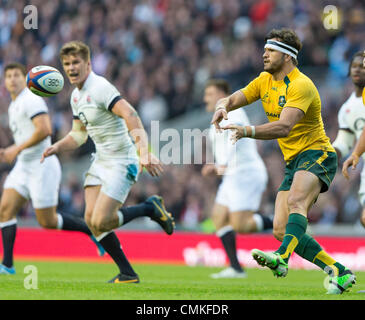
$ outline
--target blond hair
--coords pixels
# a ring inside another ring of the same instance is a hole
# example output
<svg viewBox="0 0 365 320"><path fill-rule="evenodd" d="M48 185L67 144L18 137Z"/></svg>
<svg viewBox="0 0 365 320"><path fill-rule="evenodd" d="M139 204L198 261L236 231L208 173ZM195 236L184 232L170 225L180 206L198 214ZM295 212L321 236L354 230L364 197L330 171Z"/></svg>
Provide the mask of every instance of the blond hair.
<svg viewBox="0 0 365 320"><path fill-rule="evenodd" d="M65 43L60 50L59 56L62 64L63 57L69 55L80 55L82 59L86 61L90 61L90 48L84 43L80 41L72 41Z"/></svg>

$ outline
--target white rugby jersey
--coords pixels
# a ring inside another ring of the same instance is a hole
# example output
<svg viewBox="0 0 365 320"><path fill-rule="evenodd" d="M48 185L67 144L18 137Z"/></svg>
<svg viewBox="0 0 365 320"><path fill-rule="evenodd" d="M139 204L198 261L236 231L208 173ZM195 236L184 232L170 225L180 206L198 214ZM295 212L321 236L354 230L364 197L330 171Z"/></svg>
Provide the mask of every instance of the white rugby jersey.
<svg viewBox="0 0 365 320"><path fill-rule="evenodd" d="M11 102L8 110L9 120L9 126L12 132L15 144L20 145L31 137L35 129L32 119L38 115L48 113L48 109L44 100L40 97L34 94L26 87L21 92L14 101ZM17 159L21 161L40 159L44 150L51 145L51 138L49 136L37 144L31 147L25 149L18 155Z"/></svg>
<svg viewBox="0 0 365 320"><path fill-rule="evenodd" d="M339 111L338 116L339 129L346 129L351 131L355 136L357 140L359 139L364 127L365 123L365 107L362 100L362 97L356 97L355 92L353 92L346 102L342 106ZM361 158L365 159L365 153ZM363 171L365 175L365 168L364 166ZM348 146L351 148L354 146Z"/></svg>
<svg viewBox="0 0 365 320"><path fill-rule="evenodd" d="M91 72L87 78L83 86L80 90L76 87L71 94L71 103L74 119L80 119L85 126L88 133L95 145L96 150L96 154L99 159L109 159L132 158L137 157L136 149L128 133L128 129L124 120L113 113L111 110L115 103L122 98L120 92L107 80L103 77Z"/></svg>
<svg viewBox="0 0 365 320"><path fill-rule="evenodd" d="M339 129L347 129L351 131L351 132L355 134L356 139L359 139L363 129L365 122L365 107L362 100L362 97L356 97L355 92L353 92L346 102L342 106L339 111L338 116Z"/></svg>
<svg viewBox="0 0 365 320"><path fill-rule="evenodd" d="M210 140L212 144L215 161L215 165L222 165L227 166L225 173L226 175L234 173L238 171L244 171L248 172L257 169L267 171L264 163L257 150L256 141L250 138L243 138L239 140L233 145L230 139L232 132L231 130L225 130L218 134L213 124L210 128ZM229 124L234 124L242 126L249 126L250 124L249 120L245 112L242 108L240 108L228 113L228 120L223 119L220 123L221 128Z"/></svg>

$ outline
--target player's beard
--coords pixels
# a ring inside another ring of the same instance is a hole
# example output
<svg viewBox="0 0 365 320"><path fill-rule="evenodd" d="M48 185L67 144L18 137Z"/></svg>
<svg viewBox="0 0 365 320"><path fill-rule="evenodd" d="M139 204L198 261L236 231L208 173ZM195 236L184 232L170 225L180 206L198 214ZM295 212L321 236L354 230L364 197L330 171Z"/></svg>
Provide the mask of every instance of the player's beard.
<svg viewBox="0 0 365 320"><path fill-rule="evenodd" d="M284 62L285 57L283 56L282 55L281 59L274 63L271 63L268 67L264 67L264 71L271 73L269 74L274 74L278 72L283 68Z"/></svg>

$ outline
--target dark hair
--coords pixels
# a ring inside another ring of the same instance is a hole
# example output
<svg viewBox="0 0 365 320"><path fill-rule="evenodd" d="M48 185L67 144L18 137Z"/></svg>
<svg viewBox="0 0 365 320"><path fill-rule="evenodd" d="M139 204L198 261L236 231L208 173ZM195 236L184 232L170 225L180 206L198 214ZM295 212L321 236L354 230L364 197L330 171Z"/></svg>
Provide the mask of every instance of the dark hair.
<svg viewBox="0 0 365 320"><path fill-rule="evenodd" d="M353 55L349 64L348 71L348 76L350 76L350 75L352 64L355 59L355 58L359 57L363 58L364 56L364 55L363 51L359 51L357 52Z"/></svg>
<svg viewBox="0 0 365 320"><path fill-rule="evenodd" d="M208 80L205 86L205 88L212 86L216 87L218 89L228 95L229 94L231 93L231 89L229 84L226 80L222 79L212 79Z"/></svg>
<svg viewBox="0 0 365 320"><path fill-rule="evenodd" d="M13 63L9 63L5 66L4 70L4 74L9 70L15 69L19 69L25 77L27 73L26 68L23 64L16 62L11 62Z"/></svg>
<svg viewBox="0 0 365 320"><path fill-rule="evenodd" d="M299 38L296 33L292 30L287 28L282 28L280 29L274 29L269 32L266 36L265 38L265 42L269 39L277 38L280 41L284 43L293 47L298 50L298 54L302 47L302 44ZM292 60L295 66L296 65L298 64L298 60L292 57Z"/></svg>

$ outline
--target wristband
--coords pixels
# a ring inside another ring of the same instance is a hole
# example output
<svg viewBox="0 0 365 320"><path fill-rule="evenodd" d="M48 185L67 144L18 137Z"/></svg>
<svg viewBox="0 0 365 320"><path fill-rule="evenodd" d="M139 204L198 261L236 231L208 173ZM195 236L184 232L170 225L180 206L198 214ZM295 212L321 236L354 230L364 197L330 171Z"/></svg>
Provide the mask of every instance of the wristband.
<svg viewBox="0 0 365 320"><path fill-rule="evenodd" d="M68 135L72 137L75 142L77 143L78 147L85 143L88 137L88 133L85 131L81 131L82 130L78 131L70 131Z"/></svg>
<svg viewBox="0 0 365 320"><path fill-rule="evenodd" d="M251 125L251 137L254 138L255 136L255 126Z"/></svg>
<svg viewBox="0 0 365 320"><path fill-rule="evenodd" d="M243 133L244 135L242 136L247 137L247 130L245 126L243 126Z"/></svg>

